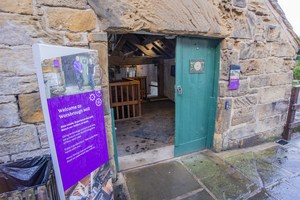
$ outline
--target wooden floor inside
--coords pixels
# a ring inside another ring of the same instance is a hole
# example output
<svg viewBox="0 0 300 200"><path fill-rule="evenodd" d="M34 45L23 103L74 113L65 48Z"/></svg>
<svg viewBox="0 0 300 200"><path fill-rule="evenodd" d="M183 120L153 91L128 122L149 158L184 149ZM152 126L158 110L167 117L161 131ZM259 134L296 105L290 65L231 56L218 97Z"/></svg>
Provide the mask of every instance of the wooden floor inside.
<svg viewBox="0 0 300 200"><path fill-rule="evenodd" d="M162 101L158 101L143 103L142 106L142 117L138 118L121 121L117 121L115 124L117 129L116 131L117 139L117 144L118 156L125 156L140 153L159 148L169 146L174 144L175 122L175 103L169 100Z"/></svg>

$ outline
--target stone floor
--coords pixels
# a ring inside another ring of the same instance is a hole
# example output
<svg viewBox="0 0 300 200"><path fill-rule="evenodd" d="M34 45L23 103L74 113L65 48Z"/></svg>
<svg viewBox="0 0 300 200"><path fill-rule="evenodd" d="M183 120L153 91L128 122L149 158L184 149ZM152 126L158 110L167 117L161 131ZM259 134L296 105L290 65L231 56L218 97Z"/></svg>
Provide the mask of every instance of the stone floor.
<svg viewBox="0 0 300 200"><path fill-rule="evenodd" d="M115 200L183 200L238 199L261 200L291 200L300 199L300 138L296 138L286 145L281 145L274 143L269 143L250 148L224 152L217 154L207 150L153 165L126 171L119 174L117 183L115 183Z"/></svg>
<svg viewBox="0 0 300 200"><path fill-rule="evenodd" d="M117 147L119 156L123 156L135 154L171 145L173 145L174 141L175 123L175 104L171 101L168 100L164 101L159 101L143 103L142 106L142 117L139 118L121 121L117 121L115 125L117 129L116 133L117 139Z"/></svg>

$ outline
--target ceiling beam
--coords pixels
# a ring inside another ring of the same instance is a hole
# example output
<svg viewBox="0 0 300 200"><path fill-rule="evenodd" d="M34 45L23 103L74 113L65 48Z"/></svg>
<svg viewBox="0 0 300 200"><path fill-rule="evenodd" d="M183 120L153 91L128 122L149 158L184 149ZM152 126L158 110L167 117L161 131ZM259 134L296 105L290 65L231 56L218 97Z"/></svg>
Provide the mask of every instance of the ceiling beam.
<svg viewBox="0 0 300 200"><path fill-rule="evenodd" d="M148 57L144 56L130 57L110 56L108 57L109 61L109 64L112 65L116 65L120 66L125 65L133 65L148 64L152 64L157 63L159 59L157 58Z"/></svg>

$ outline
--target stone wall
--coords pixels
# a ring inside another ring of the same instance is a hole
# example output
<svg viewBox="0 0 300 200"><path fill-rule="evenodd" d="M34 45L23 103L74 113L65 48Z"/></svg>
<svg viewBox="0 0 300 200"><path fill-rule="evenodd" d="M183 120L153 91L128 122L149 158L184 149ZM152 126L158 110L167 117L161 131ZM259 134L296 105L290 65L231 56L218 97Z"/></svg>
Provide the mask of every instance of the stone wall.
<svg viewBox="0 0 300 200"><path fill-rule="evenodd" d="M215 149L218 151L255 144L260 141L279 136L285 122L291 86L292 74L291 69L294 65L294 56L299 44L275 0L228 0L188 1L174 0L173 5L167 0L122 0L118 1L102 0L33 0L1 0L0 6L0 84L0 162L42 154L49 152L47 140L39 98L38 89L31 49L32 44L38 42L59 45L72 46L95 49L99 51L101 69L104 74L103 84L106 119L110 153L112 152L110 114L108 92L107 51L107 37L104 30L115 31L121 33L136 31L144 31L158 33L182 35L193 35L224 38L221 45L221 60L218 108L215 136ZM242 64L241 88L236 91L227 91L229 65L233 63ZM230 110L224 110L224 104L227 99L230 103Z"/></svg>

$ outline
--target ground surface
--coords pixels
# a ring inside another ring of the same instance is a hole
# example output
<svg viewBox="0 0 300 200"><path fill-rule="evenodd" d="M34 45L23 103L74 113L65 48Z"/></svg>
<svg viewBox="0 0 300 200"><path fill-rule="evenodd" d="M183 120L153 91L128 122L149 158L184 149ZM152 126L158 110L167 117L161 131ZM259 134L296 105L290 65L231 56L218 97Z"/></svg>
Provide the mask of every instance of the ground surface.
<svg viewBox="0 0 300 200"><path fill-rule="evenodd" d="M122 121L117 121L115 125L117 129L116 133L117 137L117 147L119 156L124 156L143 152L171 145L174 143L175 121L175 104L170 101L155 101L157 102L142 103L142 117L134 119Z"/></svg>
<svg viewBox="0 0 300 200"><path fill-rule="evenodd" d="M205 151L193 154L166 162L124 172L119 174L119 180L115 185L115 200L152 200L172 199L183 200L238 199L265 200L291 200L300 199L300 138L292 140L289 144L283 146L275 143L270 143L251 148L232 151L216 154L210 151Z"/></svg>

